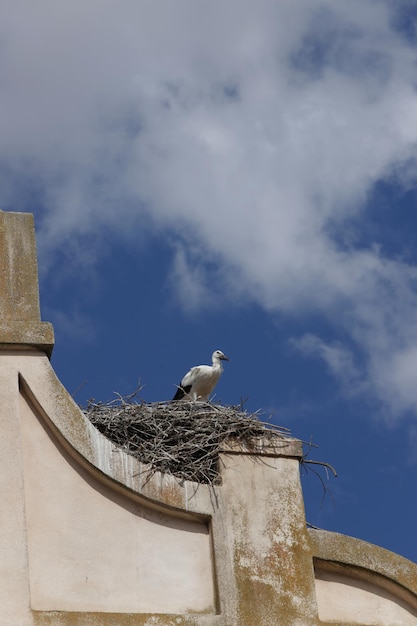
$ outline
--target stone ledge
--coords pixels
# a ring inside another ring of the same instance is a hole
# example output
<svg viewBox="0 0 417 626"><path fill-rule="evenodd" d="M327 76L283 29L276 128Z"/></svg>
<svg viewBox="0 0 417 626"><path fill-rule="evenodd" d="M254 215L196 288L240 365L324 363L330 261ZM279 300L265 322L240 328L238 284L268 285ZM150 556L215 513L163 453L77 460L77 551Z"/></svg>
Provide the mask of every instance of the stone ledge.
<svg viewBox="0 0 417 626"><path fill-rule="evenodd" d="M302 442L297 439L289 437L282 437L277 434L276 438L272 439L266 437L252 438L253 445L249 446L243 443L236 441L231 441L223 444L221 451L226 454L243 454L261 456L288 457L303 458Z"/></svg>
<svg viewBox="0 0 417 626"><path fill-rule="evenodd" d="M50 358L54 345L54 332L52 324L48 322L11 321L2 321L0 324L0 350L5 350L13 348L25 349L32 347L45 352Z"/></svg>
<svg viewBox="0 0 417 626"><path fill-rule="evenodd" d="M397 554L368 542L335 532L313 529L308 529L314 560L318 562L358 568L365 572L371 572L379 575L402 586L413 594L417 596L417 564Z"/></svg>

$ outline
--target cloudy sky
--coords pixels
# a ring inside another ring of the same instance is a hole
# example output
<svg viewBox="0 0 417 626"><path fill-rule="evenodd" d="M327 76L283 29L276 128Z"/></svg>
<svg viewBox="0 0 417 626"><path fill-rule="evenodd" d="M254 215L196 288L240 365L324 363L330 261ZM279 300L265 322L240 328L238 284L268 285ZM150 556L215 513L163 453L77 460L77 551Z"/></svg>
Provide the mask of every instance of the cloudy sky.
<svg viewBox="0 0 417 626"><path fill-rule="evenodd" d="M59 376L81 404L89 397L106 400L116 391L127 394L141 380L146 401L170 399L182 374L192 365L208 361L213 350L219 347L232 358L217 390L216 401L235 404L245 397L248 410L262 409L302 439L318 445L309 456L335 465L340 477L326 483L331 491L322 503L322 484L311 472L303 478L308 519L313 524L366 539L417 560L415 539L417 454L417 244L415 240L417 187L417 6L413 0L300 0L219 2L74 0L66 3L4 0L0 30L0 199L3 210L33 212L36 220L43 318L53 322L57 340L52 362Z"/></svg>

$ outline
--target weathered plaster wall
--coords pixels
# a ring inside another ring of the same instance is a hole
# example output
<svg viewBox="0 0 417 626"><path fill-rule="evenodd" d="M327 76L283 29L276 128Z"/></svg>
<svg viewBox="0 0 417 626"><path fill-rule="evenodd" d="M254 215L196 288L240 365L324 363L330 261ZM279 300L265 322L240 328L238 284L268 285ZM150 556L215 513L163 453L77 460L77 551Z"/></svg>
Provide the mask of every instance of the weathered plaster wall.
<svg viewBox="0 0 417 626"><path fill-rule="evenodd" d="M416 564L377 546L340 534L310 529L309 534L314 557L316 586L316 594L320 619L325 623L364 624L371 626L413 626L417 624L417 598L416 594L417 568Z"/></svg>
<svg viewBox="0 0 417 626"><path fill-rule="evenodd" d="M28 571L25 504L22 465L22 446L20 434L19 413L19 393L17 376L10 376L8 360L5 364L6 370L0 367L0 429L1 435L0 478L0 500L2 504L0 518L0 624L23 625L30 623L29 604Z"/></svg>
<svg viewBox="0 0 417 626"><path fill-rule="evenodd" d="M215 602L209 531L207 523L184 519L152 510L103 484L75 462L68 453L51 438L26 401L21 397L20 409L23 449L23 468L25 492L31 607L36 610L55 610L134 613L171 612L213 612Z"/></svg>
<svg viewBox="0 0 417 626"><path fill-rule="evenodd" d="M211 488L176 481L173 477L157 474L147 483L143 482L143 466L117 449L92 427L56 378L47 357L40 352L0 351L0 392L5 401L0 405L3 438L10 455L1 460L12 471L7 477L7 487L16 497L16 508L8 520L2 518L4 536L13 548L3 563L6 572L15 571L19 556L21 580L12 582L13 596L7 574L0 581L0 618L6 618L7 599L11 604L6 623L20 625L47 622L59 611L59 623L88 623L96 614L98 625L107 623L102 619L121 619L144 624L171 623L174 614L179 623L239 625L285 623L314 624L315 605L311 555L305 527L297 458L301 444L291 439L281 448L265 448L261 457L230 449L222 455L222 485Z"/></svg>
<svg viewBox="0 0 417 626"><path fill-rule="evenodd" d="M2 436L0 463L0 626L191 626L315 626L319 624L417 625L417 566L399 556L357 540L325 531L307 531L299 475L299 461L302 455L301 442L291 438L268 447L259 440L256 455L236 445L222 451L220 465L221 483L211 488L156 473L148 480L146 467L111 444L88 421L56 377L48 358L53 346L52 326L40 321L33 223L31 215L0 213L0 299L4 318L0 319L0 425Z"/></svg>
<svg viewBox="0 0 417 626"><path fill-rule="evenodd" d="M301 624L305 626L316 623L316 606L314 592L311 551L305 525L304 508L299 481L299 463L297 458L285 457L254 457L242 454L227 458L222 474L223 486L219 495L219 516L222 522L222 539L231 549L233 590L231 594L236 604L233 623L245 626L256 624Z"/></svg>
<svg viewBox="0 0 417 626"><path fill-rule="evenodd" d="M414 626L417 622L417 612L410 604L398 597L394 586L391 592L379 585L358 577L353 570L350 574L322 569L316 569L316 591L320 619L324 622L330 622L334 621L351 624L365 624L375 626Z"/></svg>

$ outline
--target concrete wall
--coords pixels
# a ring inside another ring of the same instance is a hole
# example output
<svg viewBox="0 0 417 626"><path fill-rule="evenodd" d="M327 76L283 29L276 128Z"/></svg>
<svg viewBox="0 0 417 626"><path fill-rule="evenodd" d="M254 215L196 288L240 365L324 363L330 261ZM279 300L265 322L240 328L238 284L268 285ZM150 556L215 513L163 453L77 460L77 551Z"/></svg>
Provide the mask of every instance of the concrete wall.
<svg viewBox="0 0 417 626"><path fill-rule="evenodd" d="M32 608L39 611L63 610L70 611L146 613L159 612L213 612L215 599L208 523L202 519L182 519L146 506L123 493L115 491L75 461L67 451L55 441L26 400L21 397L20 402L24 489L27 531L29 578Z"/></svg>
<svg viewBox="0 0 417 626"><path fill-rule="evenodd" d="M33 223L31 215L0 212L0 230L3 246L0 250L0 297L4 317L0 322L0 424L2 436L0 463L0 626L65 625L94 626L152 625L251 626L342 624L360 624L388 626L417 624L417 566L399 556L357 540L325 531L307 531L299 475L302 444L293 438L262 449L255 456L236 446L223 450L221 461L221 484L211 487L180 481L158 472L146 481L146 467L111 444L90 424L56 377L48 358L53 346L52 326L40 321Z"/></svg>
<svg viewBox="0 0 417 626"><path fill-rule="evenodd" d="M309 534L314 557L316 594L319 616L323 623L363 624L379 626L411 626L417 624L417 597L415 592L417 584L417 568L415 564L399 556L379 547L341 534L315 530L310 530Z"/></svg>

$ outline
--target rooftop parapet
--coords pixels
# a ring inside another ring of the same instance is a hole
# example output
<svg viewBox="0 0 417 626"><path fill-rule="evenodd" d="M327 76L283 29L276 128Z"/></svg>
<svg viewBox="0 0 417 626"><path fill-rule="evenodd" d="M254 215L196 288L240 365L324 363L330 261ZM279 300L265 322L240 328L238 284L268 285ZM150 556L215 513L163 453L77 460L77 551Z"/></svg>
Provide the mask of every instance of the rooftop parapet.
<svg viewBox="0 0 417 626"><path fill-rule="evenodd" d="M280 433L267 434L255 428L253 437L234 437L218 446L218 479L203 483L156 468L154 461L138 458L100 432L59 382L48 358L53 346L52 325L40 321L37 269L33 215L0 212L0 419L2 438L0 465L0 555L0 624L11 626L225 626L307 626L354 624L361 626L417 625L417 565L384 550L349 537L318 530L307 531L299 472L302 442ZM223 408L212 407L206 416L200 414L193 430L191 413L179 438L184 444L206 417L217 432ZM157 407L157 412L168 411L175 418L168 404Z"/></svg>

